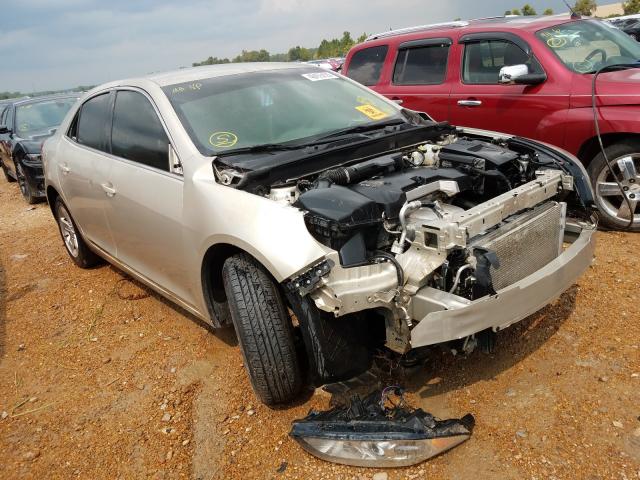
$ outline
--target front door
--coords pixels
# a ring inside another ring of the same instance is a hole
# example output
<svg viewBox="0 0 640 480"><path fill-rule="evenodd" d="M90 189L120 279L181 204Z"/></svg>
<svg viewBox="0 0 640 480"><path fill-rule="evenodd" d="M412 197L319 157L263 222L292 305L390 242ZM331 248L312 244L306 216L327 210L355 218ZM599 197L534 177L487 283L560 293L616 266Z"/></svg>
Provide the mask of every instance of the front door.
<svg viewBox="0 0 640 480"><path fill-rule="evenodd" d="M118 259L140 274L188 303L193 303L189 297L183 251L183 178L169 170L169 139L155 108L145 94L136 90L119 90L116 95L111 136L111 168L107 185L110 190L105 211L117 245Z"/></svg>
<svg viewBox="0 0 640 480"><path fill-rule="evenodd" d="M551 77L539 85L516 85L499 83L499 71L504 66L524 64L529 68L529 73L545 73L534 56L526 52L522 47L529 48L521 41L515 42L508 39L491 39L475 40L471 35L469 41L463 42L459 76L453 86L450 99L451 120L454 125L472 127L534 138L558 145L564 141L564 121L569 104L569 88Z"/></svg>

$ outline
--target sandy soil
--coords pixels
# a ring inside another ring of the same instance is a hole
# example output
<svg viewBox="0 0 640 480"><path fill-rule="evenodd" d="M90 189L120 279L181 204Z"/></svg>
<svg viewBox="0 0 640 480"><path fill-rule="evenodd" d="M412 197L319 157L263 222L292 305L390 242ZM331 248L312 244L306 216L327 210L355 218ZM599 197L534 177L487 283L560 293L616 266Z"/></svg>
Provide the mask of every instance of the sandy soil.
<svg viewBox="0 0 640 480"><path fill-rule="evenodd" d="M302 417L311 409L329 405L329 394L313 391L296 404L273 410L258 403L250 388L233 331L215 332L163 299L126 279L122 273L107 265L86 272L75 267L67 257L46 203L30 208L21 199L16 185L0 180L0 450L2 479L43 478L187 478L202 479L225 478L318 478L367 479L380 472L328 464L306 454L287 436L291 420ZM562 479L640 479L640 243L640 234L600 233L595 265L553 305L499 335L497 352L491 356L476 351L468 357L437 350L428 366L397 380L407 385L409 402L443 417L474 413L478 423L472 439L461 446L420 466L386 471L389 479L435 478Z"/></svg>

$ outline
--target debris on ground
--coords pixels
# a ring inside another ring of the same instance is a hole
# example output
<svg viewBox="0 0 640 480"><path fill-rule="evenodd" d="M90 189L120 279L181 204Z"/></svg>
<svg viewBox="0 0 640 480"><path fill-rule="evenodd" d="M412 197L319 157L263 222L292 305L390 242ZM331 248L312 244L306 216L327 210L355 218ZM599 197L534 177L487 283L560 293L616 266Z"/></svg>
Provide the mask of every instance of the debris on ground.
<svg viewBox="0 0 640 480"><path fill-rule="evenodd" d="M404 398L404 390L398 386L392 386L376 391L362 399L356 394L347 405L335 407L327 411L313 411L303 419L294 421L290 435L308 452L324 460L347 465L366 467L394 467L415 465L458 445L470 437L475 423L474 417L469 413L460 419L439 420L420 408L414 409L407 405Z"/></svg>

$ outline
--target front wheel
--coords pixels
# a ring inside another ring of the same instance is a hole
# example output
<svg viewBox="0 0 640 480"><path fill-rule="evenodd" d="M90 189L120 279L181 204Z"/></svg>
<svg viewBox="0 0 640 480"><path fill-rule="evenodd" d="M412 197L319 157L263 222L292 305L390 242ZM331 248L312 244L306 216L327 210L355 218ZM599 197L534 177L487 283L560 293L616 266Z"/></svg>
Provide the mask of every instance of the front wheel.
<svg viewBox="0 0 640 480"><path fill-rule="evenodd" d="M29 204L33 204L37 203L38 199L34 194L31 188L30 182L19 160L15 160L16 171L16 175L20 190L24 198Z"/></svg>
<svg viewBox="0 0 640 480"><path fill-rule="evenodd" d="M633 222L630 231L640 231L640 212L637 206L640 199L640 141L626 141L609 146L605 150L613 170L623 187L623 191L621 191L607 165L602 152L595 156L588 169L600 214L600 221L604 226L614 229L627 229L632 216Z"/></svg>
<svg viewBox="0 0 640 480"><path fill-rule="evenodd" d="M223 268L223 283L228 300L231 317L238 337L246 368L254 391L261 401L268 405L288 402L294 399L302 388L302 379L293 336L293 326L276 283L261 265L247 254L239 254L226 259Z"/></svg>

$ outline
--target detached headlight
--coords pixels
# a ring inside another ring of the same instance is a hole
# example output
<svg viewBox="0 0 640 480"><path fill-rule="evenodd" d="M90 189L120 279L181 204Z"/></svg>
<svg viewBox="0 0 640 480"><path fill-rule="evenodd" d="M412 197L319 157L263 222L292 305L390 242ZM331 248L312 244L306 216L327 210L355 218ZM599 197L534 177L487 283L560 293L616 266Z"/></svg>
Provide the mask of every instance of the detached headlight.
<svg viewBox="0 0 640 480"><path fill-rule="evenodd" d="M326 412L312 412L304 419L295 421L290 434L306 451L319 458L336 463L362 467L399 467L413 465L424 461L458 445L470 437L474 423L473 415L467 415L461 419L453 419L441 421L420 409L412 410L404 407L403 402L390 408L385 407L385 391L374 393L363 400L358 397L354 398L349 406L336 408Z"/></svg>

